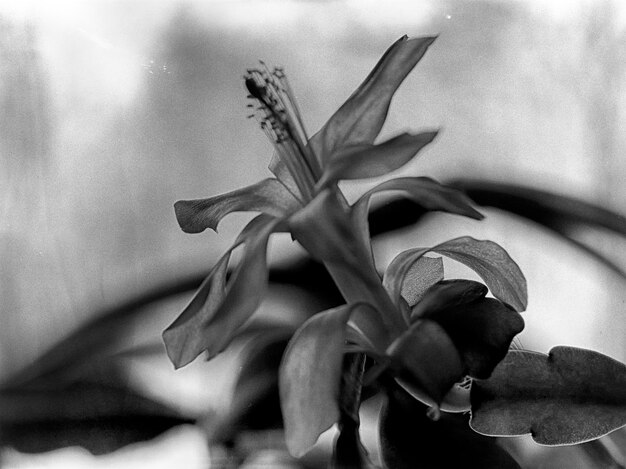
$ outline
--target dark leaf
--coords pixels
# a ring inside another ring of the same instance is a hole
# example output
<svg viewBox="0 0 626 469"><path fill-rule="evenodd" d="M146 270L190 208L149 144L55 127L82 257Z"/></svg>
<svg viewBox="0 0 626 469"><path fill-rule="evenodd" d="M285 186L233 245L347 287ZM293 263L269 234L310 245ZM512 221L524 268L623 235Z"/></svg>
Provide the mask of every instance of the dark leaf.
<svg viewBox="0 0 626 469"><path fill-rule="evenodd" d="M485 297L488 291L486 286L478 282L462 279L456 279L452 280L446 280L438 282L426 291L421 300L412 308L411 312L410 321L412 322L421 318L425 318L429 317L435 312L443 309L470 303Z"/></svg>
<svg viewBox="0 0 626 469"><path fill-rule="evenodd" d="M506 355L514 337L524 329L524 322L520 314L512 310L496 299L490 298L483 298L476 301L458 306L454 306L433 313L429 318L441 325L452 340L460 354L465 367L464 372L473 377L480 378L488 378L496 366Z"/></svg>
<svg viewBox="0 0 626 469"><path fill-rule="evenodd" d="M439 421L434 421L426 416L427 407L397 387L390 389L388 401L383 405L379 425L382 458L389 469L439 469L462 468L501 469L520 469L515 461L494 439L477 434L469 428L466 415L443 413Z"/></svg>
<svg viewBox="0 0 626 469"><path fill-rule="evenodd" d="M626 424L626 366L618 361L594 351L579 348L559 346L552 349L548 355L525 351L511 351L496 368L488 380L477 380L473 383L471 395L472 405L472 418L470 424L474 430L486 435L515 436L530 433L536 442L546 445L562 445L579 443L598 438Z"/></svg>
<svg viewBox="0 0 626 469"><path fill-rule="evenodd" d="M442 327L433 321L424 320L415 323L388 348L387 353L391 361L390 365L395 375L408 388L415 387L425 392L432 401L433 405L439 405L445 394L450 390L454 383L460 380L463 375L463 364L455 345Z"/></svg>
<svg viewBox="0 0 626 469"><path fill-rule="evenodd" d="M299 203L284 185L275 179L265 179L255 184L224 194L205 199L177 201L174 206L177 219L182 230L188 233L199 233L209 228L217 232L217 227L222 218L233 212L240 211L259 211L277 217L284 217L298 207Z"/></svg>
<svg viewBox="0 0 626 469"><path fill-rule="evenodd" d="M269 237L275 230L281 220L265 215L259 215L246 226L235 243L217 263L190 303L176 320L162 333L168 355L177 368L184 366L192 361L206 349L210 358L225 348L238 328L246 322L258 307L264 296L268 282L266 250ZM228 265L232 251L241 244L245 245L243 257L227 281Z"/></svg>

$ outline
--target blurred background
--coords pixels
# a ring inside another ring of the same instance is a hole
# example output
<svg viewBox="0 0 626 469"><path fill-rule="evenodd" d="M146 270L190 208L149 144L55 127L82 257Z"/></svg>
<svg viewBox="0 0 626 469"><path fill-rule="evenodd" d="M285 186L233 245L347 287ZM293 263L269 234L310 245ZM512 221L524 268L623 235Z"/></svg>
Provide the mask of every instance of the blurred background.
<svg viewBox="0 0 626 469"><path fill-rule="evenodd" d="M4 467L227 467L228 447L206 444L206 435L232 406L236 374L254 342L247 337L213 363L199 361L175 373L160 344L160 332L182 311L194 282L229 245L248 216L234 215L225 220L218 234L186 235L177 226L172 207L176 200L211 196L249 184L267 175L272 146L247 115L242 73L260 60L285 67L310 130L318 129L366 75L387 47L400 36L440 35L438 39L395 96L383 137L409 129L442 128L439 138L402 172L430 176L444 182L466 179L512 184L584 201L626 216L626 87L626 5L619 1L318 1L7 1L0 3L0 382L9 390L0 401ZM550 229L497 208L485 208L487 219L480 222L433 214L420 220L419 226L379 236L375 249L381 269L403 248L430 245L464 234L500 242L519 264L528 279L530 299L522 345L543 352L559 344L592 348L625 362L626 245L623 236L601 224L569 226L567 240ZM293 285L276 285L258 317L290 329L324 303L312 294L304 301ZM96 431L94 423L113 413L119 419L129 409L146 419L144 436L83 449L79 436L116 439L126 427L117 420ZM530 467L571 467L576 454L530 446L521 438L515 453ZM280 268L302 254L287 239L277 238L271 248L272 263ZM248 451L248 467L291 467L283 453ZM74 427L73 433L47 445L41 442L81 421L90 414L92 427ZM114 387L128 407L88 407L95 402L120 402L109 393ZM446 263L450 276L467 274L460 267ZM350 183L345 191L357 195L364 186ZM107 314L118 321L96 323ZM23 399L26 383L33 400ZM373 433L365 441L377 444Z"/></svg>

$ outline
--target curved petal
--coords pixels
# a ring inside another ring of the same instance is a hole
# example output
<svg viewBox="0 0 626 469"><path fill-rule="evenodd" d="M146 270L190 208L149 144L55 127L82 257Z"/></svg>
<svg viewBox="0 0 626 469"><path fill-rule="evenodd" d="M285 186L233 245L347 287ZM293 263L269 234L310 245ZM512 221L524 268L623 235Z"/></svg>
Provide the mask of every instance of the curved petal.
<svg viewBox="0 0 626 469"><path fill-rule="evenodd" d="M428 317L437 323L444 329L455 345L464 364L464 372L472 377L482 379L488 378L499 362L506 356L513 338L524 329L524 321L521 315L506 306L498 300L491 298L483 298L476 301L447 308L434 313Z"/></svg>
<svg viewBox="0 0 626 469"><path fill-rule="evenodd" d="M494 242L486 240L478 240L466 236L451 240L430 248L418 248L405 251L399 254L389 265L385 274L386 281L385 285L395 303L399 304L402 281L411 264L428 252L436 252L466 265L479 274L495 297L519 312L524 311L527 305L527 287L525 278L519 267L503 248Z"/></svg>
<svg viewBox="0 0 626 469"><path fill-rule="evenodd" d="M368 305L358 303L342 306L316 314L301 326L291 340L283 357L279 371L279 385L281 405L284 420L286 444L290 453L296 457L303 455L316 441L320 434L339 420L339 400L342 366L346 336L346 323L354 310Z"/></svg>
<svg viewBox="0 0 626 469"><path fill-rule="evenodd" d="M423 257L428 250L429 249L416 249L406 250L398 254L392 261L385 271L383 278L383 285L394 303L400 308L404 299L409 307L411 307L419 302L425 292L443 279L443 263L441 258L433 258ZM404 296L403 292L408 294L408 299Z"/></svg>
<svg viewBox="0 0 626 469"><path fill-rule="evenodd" d="M356 144L342 147L332 154L330 160L326 163L321 177L318 183L318 187L323 187L343 179L361 179L381 176L400 168L413 159L420 150L433 141L437 134L437 130L415 134L404 133L376 145L368 144Z"/></svg>
<svg viewBox="0 0 626 469"><path fill-rule="evenodd" d="M365 80L359 87L330 119L320 131L312 137L310 144L314 152L324 165L335 150L345 145L362 144L371 144L379 133L386 118L391 100L395 92L406 77L424 55L428 48L434 41L436 37L428 37L408 39L407 35L403 36L388 49Z"/></svg>
<svg viewBox="0 0 626 469"><path fill-rule="evenodd" d="M566 445L580 443L598 438L626 424L626 365L595 351L571 347L559 346L552 349L548 355L527 351L511 351L495 370L488 380L474 380L471 393L472 409L471 427L479 433L495 436L517 436L530 433L536 442L545 445Z"/></svg>
<svg viewBox="0 0 626 469"><path fill-rule="evenodd" d="M369 233L368 216L371 197L379 192L390 191L400 191L408 197L429 210L439 210L480 220L484 217L472 207L471 200L461 192L455 189L447 187L430 178L424 177L405 177L390 180L379 184L362 195L352 207L351 216L356 227L357 234L362 237L363 242L369 242Z"/></svg>
<svg viewBox="0 0 626 469"><path fill-rule="evenodd" d="M266 250L269 237L279 226L282 220L266 215L259 215L246 226L234 244L223 256L214 267L189 304L181 314L163 333L167 354L177 369L192 361L205 350L211 358L225 348L238 328L245 323L258 307L267 288L268 278L266 255ZM229 261L233 250L243 243L244 246L243 257L231 275L227 279Z"/></svg>
<svg viewBox="0 0 626 469"><path fill-rule="evenodd" d="M257 183L228 193L205 199L189 200L183 200L175 203L175 211L178 222L183 231L190 233L199 233L209 228L217 232L217 227L222 218L235 211L259 211L277 217L285 217L299 206L299 202L282 183L275 179L268 178Z"/></svg>

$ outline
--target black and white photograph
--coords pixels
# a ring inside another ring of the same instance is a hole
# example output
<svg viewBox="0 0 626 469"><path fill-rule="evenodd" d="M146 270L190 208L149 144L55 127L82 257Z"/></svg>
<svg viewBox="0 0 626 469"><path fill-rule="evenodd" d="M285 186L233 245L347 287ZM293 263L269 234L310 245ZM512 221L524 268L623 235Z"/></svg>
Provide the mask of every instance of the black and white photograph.
<svg viewBox="0 0 626 469"><path fill-rule="evenodd" d="M626 2L619 0L0 0L0 469L626 469Z"/></svg>

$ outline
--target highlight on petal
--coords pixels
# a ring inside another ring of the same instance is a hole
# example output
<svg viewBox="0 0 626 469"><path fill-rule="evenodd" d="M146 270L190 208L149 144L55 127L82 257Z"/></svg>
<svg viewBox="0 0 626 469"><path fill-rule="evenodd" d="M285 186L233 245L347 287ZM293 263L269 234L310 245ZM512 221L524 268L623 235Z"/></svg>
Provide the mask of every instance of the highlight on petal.
<svg viewBox="0 0 626 469"><path fill-rule="evenodd" d="M178 222L183 231L190 233L199 233L209 228L217 232L217 227L222 218L235 211L259 211L277 217L285 217L299 206L299 202L282 183L275 179L268 178L257 183L228 193L205 199L189 200L183 200L175 203L175 211Z"/></svg>
<svg viewBox="0 0 626 469"><path fill-rule="evenodd" d="M495 436L517 436L530 433L536 442L545 445L565 445L576 444L595 439L626 425L626 365L595 351L572 347L559 346L553 348L548 355L526 351L511 351L497 367L489 380L474 380L471 393L472 409L471 427L479 433Z"/></svg>
<svg viewBox="0 0 626 469"><path fill-rule="evenodd" d="M479 240L466 236L451 240L430 248L418 248L405 251L398 255L389 265L385 274L387 279L386 286L395 303L399 305L400 297L400 283L411 264L428 252L435 252L460 262L471 268L483 279L493 295L498 299L511 307L516 311L521 312L525 310L527 305L527 287L525 278L519 267L503 248L494 242L486 240Z"/></svg>
<svg viewBox="0 0 626 469"><path fill-rule="evenodd" d="M432 399L432 403L438 406L446 394L463 375L463 365L456 347L444 329L438 323L428 320L416 322L388 348L387 353L391 361L391 367L402 386L409 390L416 388L415 392L419 394L422 390Z"/></svg>
<svg viewBox="0 0 626 469"><path fill-rule="evenodd" d="M191 362L204 351L211 357L222 351L229 343L237 329L245 323L258 307L262 300L268 284L268 275L266 257L266 249L270 235L275 231L282 220L262 214L253 219L244 229L234 244L216 264L189 304L181 314L163 333L167 354L177 369ZM242 259L228 278L228 266L232 252L243 243L244 252Z"/></svg>
<svg viewBox="0 0 626 469"><path fill-rule="evenodd" d="M464 373L474 378L486 379L490 376L493 370L506 355L514 337L524 329L524 321L520 314L512 310L496 299L490 298L481 298L474 301L453 306L432 313L429 318L437 323L444 329L455 345L460 355L464 365Z"/></svg>
<svg viewBox="0 0 626 469"><path fill-rule="evenodd" d="M281 405L285 429L286 444L290 453L296 457L303 455L316 441L320 434L332 426L339 418L339 398L342 367L346 337L346 324L352 313L358 309L370 307L362 302L343 306L316 314L302 325L291 340L283 357L279 371L279 385Z"/></svg>
<svg viewBox="0 0 626 469"><path fill-rule="evenodd" d="M343 179L361 179L381 176L400 168L413 159L420 150L433 141L438 131L429 131L417 134L404 133L376 145L368 144L358 144L342 147L336 151L325 165L322 175L317 186L323 187Z"/></svg>
<svg viewBox="0 0 626 469"><path fill-rule="evenodd" d="M344 146L358 144L371 144L379 133L386 118L392 97L402 82L423 56L429 47L434 41L436 37L411 38L403 36L388 49L365 80L359 87L330 119L320 131L312 137L310 144L314 152L321 160L323 167L335 150Z"/></svg>

